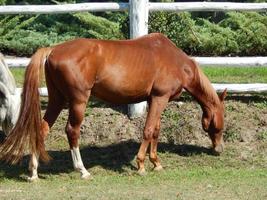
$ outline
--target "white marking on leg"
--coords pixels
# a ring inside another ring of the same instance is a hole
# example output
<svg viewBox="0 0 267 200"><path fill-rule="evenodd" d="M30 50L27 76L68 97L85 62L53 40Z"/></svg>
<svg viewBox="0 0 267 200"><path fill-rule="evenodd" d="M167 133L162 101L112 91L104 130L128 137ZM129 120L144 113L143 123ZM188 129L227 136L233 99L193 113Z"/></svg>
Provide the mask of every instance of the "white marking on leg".
<svg viewBox="0 0 267 200"><path fill-rule="evenodd" d="M71 148L71 154L72 156L74 169L80 172L81 174L81 178L86 179L90 177L90 173L86 170L83 164L83 163L80 153L79 147L75 148L75 146L72 150Z"/></svg>
<svg viewBox="0 0 267 200"><path fill-rule="evenodd" d="M39 156L33 153L31 157L30 163L29 164L29 168L31 175L32 176L28 177L28 181L33 181L38 179L38 170L37 172L38 164L38 158Z"/></svg>

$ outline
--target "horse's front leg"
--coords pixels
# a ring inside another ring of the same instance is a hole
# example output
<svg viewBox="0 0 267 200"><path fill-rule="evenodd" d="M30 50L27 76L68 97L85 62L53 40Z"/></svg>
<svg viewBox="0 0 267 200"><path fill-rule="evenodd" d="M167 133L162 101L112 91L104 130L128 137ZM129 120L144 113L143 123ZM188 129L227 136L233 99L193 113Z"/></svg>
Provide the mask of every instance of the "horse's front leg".
<svg viewBox="0 0 267 200"><path fill-rule="evenodd" d="M158 141L160 130L160 119L159 119L154 132L153 137L151 141L150 150L149 158L153 165L154 165L154 169L155 171L159 171L163 169L163 168L157 155L157 151Z"/></svg>
<svg viewBox="0 0 267 200"><path fill-rule="evenodd" d="M169 99L168 95L164 96L158 97L157 96L153 96L151 100L144 130L143 136L143 140L138 153L137 156L137 160L138 172L141 176L145 174L145 170L144 163L148 146L149 146L150 142L154 142L154 138L156 134L158 137L159 128L159 124L161 114L165 108L167 104ZM160 168L160 164L155 152L151 157L151 153L150 156L150 160L153 160L153 164L157 166L156 167ZM153 151L154 150L156 150L157 144L157 139L156 142L152 144Z"/></svg>
<svg viewBox="0 0 267 200"><path fill-rule="evenodd" d="M84 112L86 108L86 103L77 103L73 102L70 106L69 111L69 117L68 122L66 127L66 131L68 138L69 143L73 162L74 169L80 172L81 174L81 178L84 179L89 179L91 176L84 166L80 153L78 141L80 134L80 127L84 117Z"/></svg>

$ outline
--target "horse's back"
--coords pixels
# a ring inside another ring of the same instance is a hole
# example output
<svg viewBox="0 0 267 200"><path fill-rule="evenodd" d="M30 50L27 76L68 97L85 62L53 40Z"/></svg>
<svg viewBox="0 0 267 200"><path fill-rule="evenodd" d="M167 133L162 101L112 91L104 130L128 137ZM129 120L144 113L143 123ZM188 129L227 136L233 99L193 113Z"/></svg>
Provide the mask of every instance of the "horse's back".
<svg viewBox="0 0 267 200"><path fill-rule="evenodd" d="M60 44L54 47L48 59L48 64L50 73L59 90L68 97L76 93L81 96L86 91L92 91L93 95L105 100L117 103L126 103L146 100L153 90L155 82L159 84L156 89L160 89L162 84L168 85L175 79L174 75L175 67L177 61L176 54L177 48L166 38L160 34L152 34L133 40L124 40L118 41L87 39L78 39Z"/></svg>

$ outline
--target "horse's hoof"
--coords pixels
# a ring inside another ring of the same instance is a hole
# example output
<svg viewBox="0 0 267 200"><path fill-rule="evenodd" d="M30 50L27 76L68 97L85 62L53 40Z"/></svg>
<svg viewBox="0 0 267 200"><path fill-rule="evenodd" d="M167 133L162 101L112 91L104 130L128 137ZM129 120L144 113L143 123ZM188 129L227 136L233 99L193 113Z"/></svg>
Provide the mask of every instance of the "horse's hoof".
<svg viewBox="0 0 267 200"><path fill-rule="evenodd" d="M146 169L140 169L137 171L138 175L143 176L145 176L147 174L145 170Z"/></svg>
<svg viewBox="0 0 267 200"><path fill-rule="evenodd" d="M38 176L31 176L33 177L28 177L27 180L29 182L34 182L38 181L39 177L38 179Z"/></svg>
<svg viewBox="0 0 267 200"><path fill-rule="evenodd" d="M163 169L162 165L159 165L157 166L152 170L157 171L162 171Z"/></svg>
<svg viewBox="0 0 267 200"><path fill-rule="evenodd" d="M92 177L90 173L85 173L87 174L83 174L81 177L81 179L86 180L91 180L92 178Z"/></svg>

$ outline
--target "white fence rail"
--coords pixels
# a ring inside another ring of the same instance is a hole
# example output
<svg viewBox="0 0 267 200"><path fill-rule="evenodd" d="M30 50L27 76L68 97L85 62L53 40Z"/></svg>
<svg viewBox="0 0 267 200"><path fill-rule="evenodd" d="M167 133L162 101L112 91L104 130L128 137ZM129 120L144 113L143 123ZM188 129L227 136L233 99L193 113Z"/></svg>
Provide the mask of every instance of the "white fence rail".
<svg viewBox="0 0 267 200"><path fill-rule="evenodd" d="M210 66L225 66L234 67L232 66L239 67L250 67L267 66L267 57L195 57L196 61L201 65Z"/></svg>
<svg viewBox="0 0 267 200"><path fill-rule="evenodd" d="M86 12L91 11L95 12L112 11L124 11L129 9L129 4L127 3L81 3L77 4L72 4L50 5L16 5L4 6L0 6L0 14L58 14L62 13L81 12Z"/></svg>
<svg viewBox="0 0 267 200"><path fill-rule="evenodd" d="M193 57L200 65L207 66L214 66L218 67L222 66L235 67L257 67L261 66L263 67L267 67L267 57ZM29 64L30 59L28 58L6 58L5 60L7 64L10 68L25 67Z"/></svg>
<svg viewBox="0 0 267 200"><path fill-rule="evenodd" d="M50 14L94 11L92 12L105 11L123 11L130 10L130 29L131 37L134 38L148 33L148 18L149 12L156 11L174 11L178 12L187 11L255 11L262 12L267 11L267 3L240 3L218 2L201 2L179 3L152 3L147 0L129 0L129 3L87 3L73 4L51 5L22 5L0 6L0 14ZM247 57L243 58L219 57L216 58L212 57L209 58L205 57L199 57L195 59L201 64L206 65L240 66L267 66L267 57ZM230 92L258 92L267 91L267 84L253 85L247 85L234 84L230 85L222 85L223 88L227 87ZM136 115L140 115L145 110L144 105L144 102L138 110L137 106L129 106L130 114L131 116ZM14 66L25 66L29 61L26 59L15 60L7 59L7 64ZM215 85L215 88L220 86Z"/></svg>
<svg viewBox="0 0 267 200"><path fill-rule="evenodd" d="M115 11L125 11L129 9L129 3L79 3L77 4L72 4L50 5L14 5L0 6L0 14L55 14L60 13L81 12L94 11L92 12ZM267 11L267 3L241 3L219 2L195 2L181 3L177 2L171 3L156 3L148 2L148 11L174 11L178 12L187 11L259 11L257 12L263 11ZM145 2L148 0L140 0Z"/></svg>
<svg viewBox="0 0 267 200"><path fill-rule="evenodd" d="M248 94L246 93L254 94L258 94L267 93L267 84L262 83L244 84L219 84L213 83L212 85L217 92L223 92L226 87L228 93L241 94ZM38 89L41 96L46 97L48 96L47 88L43 87ZM17 88L17 91L21 93L22 92L22 88Z"/></svg>
<svg viewBox="0 0 267 200"><path fill-rule="evenodd" d="M152 11L174 11L178 12L187 11L259 11L266 11L267 9L267 3L239 3L219 2L190 2L186 3L150 3L149 6L149 10Z"/></svg>

